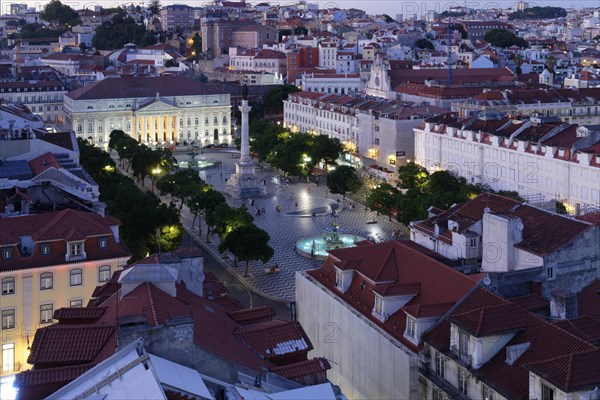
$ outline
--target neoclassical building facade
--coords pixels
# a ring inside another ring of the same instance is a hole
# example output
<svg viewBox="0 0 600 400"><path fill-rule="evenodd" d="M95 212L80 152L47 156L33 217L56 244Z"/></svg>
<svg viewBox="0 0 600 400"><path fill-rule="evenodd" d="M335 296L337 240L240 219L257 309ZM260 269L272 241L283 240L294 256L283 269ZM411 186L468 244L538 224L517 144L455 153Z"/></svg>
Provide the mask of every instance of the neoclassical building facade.
<svg viewBox="0 0 600 400"><path fill-rule="evenodd" d="M230 94L222 93L220 86L198 82L189 78L177 76L167 77L124 77L108 78L70 92L65 96L64 107L65 121L77 135L101 147L107 147L111 130L119 129L141 142L151 146L173 144L177 142L190 142L203 146L210 144L232 143Z"/></svg>

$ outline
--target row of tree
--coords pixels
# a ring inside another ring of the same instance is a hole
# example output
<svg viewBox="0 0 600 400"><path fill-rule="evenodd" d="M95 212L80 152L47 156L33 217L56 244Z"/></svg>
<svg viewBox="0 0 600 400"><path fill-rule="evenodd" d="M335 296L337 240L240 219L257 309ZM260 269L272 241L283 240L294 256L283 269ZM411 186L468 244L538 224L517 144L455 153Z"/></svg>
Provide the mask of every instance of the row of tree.
<svg viewBox="0 0 600 400"><path fill-rule="evenodd" d="M101 26L97 28L92 43L95 48L99 50L111 50L123 48L125 44L132 43L136 44L141 48L155 44L164 37L158 36L161 34L147 31L143 24L138 24L133 18L125 16L123 11L114 15L110 21L103 22Z"/></svg>
<svg viewBox="0 0 600 400"><path fill-rule="evenodd" d="M171 202L168 208L174 212L178 221L184 204L194 216L193 225L198 218L204 215L207 226L206 239L208 243L211 235L218 235L220 239L219 252L229 251L234 255L235 260L246 261L246 275L249 262L253 260L260 260L266 263L272 258L274 251L268 244L270 239L269 234L254 225L252 216L244 206L237 208L230 207L226 202L224 196L202 180L196 171L190 169L178 170L173 171L173 157L169 149L161 149L153 150L135 140L120 130L113 130L110 135L109 148L117 151L122 168L127 171L131 170L136 179L143 185L146 177L150 177L153 185L163 194L170 194ZM174 230L164 230L163 235L174 234Z"/></svg>
<svg viewBox="0 0 600 400"><path fill-rule="evenodd" d="M179 246L181 239L180 235L181 229L177 210L161 203L158 198L151 193L144 193L127 177L116 173L115 164L109 154L79 138L78 142L81 156L81 164L91 175L98 184L101 193L100 200L107 204L107 214L119 219L122 223L120 230L122 239L132 253L132 261L136 261L151 253L156 252L160 249L167 251L174 250Z"/></svg>
<svg viewBox="0 0 600 400"><path fill-rule="evenodd" d="M280 125L273 124L265 120L255 120L250 124L249 131L251 151L256 155L261 162L267 161L273 166L281 170L289 176L307 176L314 167L322 162L325 167L335 165L343 150L340 140L330 138L326 135L313 135L306 133L291 133Z"/></svg>
<svg viewBox="0 0 600 400"><path fill-rule="evenodd" d="M561 7L556 7L546 6L544 7L536 6L534 7L526 8L520 11L514 12L508 15L509 20L522 19L552 19L566 17L567 13L565 9Z"/></svg>
<svg viewBox="0 0 600 400"><path fill-rule="evenodd" d="M185 203L194 217L192 222L194 226L196 219L204 217L208 228L206 232L206 239L208 243L211 235L218 235L220 239L219 251L223 253L227 251L231 252L235 258L235 262L240 261L245 262L245 272L247 276L249 262L253 260L259 260L265 263L271 259L274 253L273 249L268 245L270 238L267 232L259 228L253 223L254 219L245 206L234 208L227 204L223 195L198 177L197 171L189 170L181 170L162 176L157 182L157 189L164 193L170 194L172 199L177 199L179 214ZM200 220L198 226L201 226Z"/></svg>
<svg viewBox="0 0 600 400"><path fill-rule="evenodd" d="M465 178L455 176L451 171L438 171L431 174L424 168L414 163L409 163L399 168L399 182L398 188L386 183L378 185L367 193L366 201L369 208L374 211L386 215L391 219L394 214L398 221L406 225L412 221L421 220L427 218L427 209L432 206L442 209L447 209L453 204L460 203L473 198L483 192L493 192L490 187L483 185L475 185L467 183ZM500 191L499 194L522 201L517 192L507 191Z"/></svg>

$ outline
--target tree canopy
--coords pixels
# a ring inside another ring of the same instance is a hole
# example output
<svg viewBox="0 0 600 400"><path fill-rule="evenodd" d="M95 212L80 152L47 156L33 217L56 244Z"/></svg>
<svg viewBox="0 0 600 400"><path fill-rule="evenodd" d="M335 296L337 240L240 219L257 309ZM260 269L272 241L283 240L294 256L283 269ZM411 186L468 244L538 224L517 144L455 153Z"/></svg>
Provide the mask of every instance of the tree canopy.
<svg viewBox="0 0 600 400"><path fill-rule="evenodd" d="M433 43L429 40L424 38L420 38L422 39L418 39L415 43L415 46L420 49L427 49L434 50L434 47Z"/></svg>
<svg viewBox="0 0 600 400"><path fill-rule="evenodd" d="M524 48L528 47L528 42L509 31L504 29L492 29L485 34L484 39L486 41L497 47L506 48L510 47L515 45L519 47Z"/></svg>
<svg viewBox="0 0 600 400"><path fill-rule="evenodd" d="M266 112L271 113L281 113L283 110L283 101L287 99L290 92L291 93L297 92L301 89L294 85L287 84L283 85L277 86L275 88L269 91L265 97L264 101L264 105Z"/></svg>
<svg viewBox="0 0 600 400"><path fill-rule="evenodd" d="M96 29L96 33L93 39L92 43L95 48L99 50L111 50L123 48L126 43L133 43L142 48L157 43L157 37L152 32L148 32L144 26L138 24L130 17L124 17L123 14L117 14L109 21L105 21Z"/></svg>
<svg viewBox="0 0 600 400"><path fill-rule="evenodd" d="M47 21L55 25L62 25L73 26L78 24L82 21L80 21L78 13L69 6L62 3L58 0L52 0L45 5L39 16L43 20Z"/></svg>
<svg viewBox="0 0 600 400"><path fill-rule="evenodd" d="M361 186L361 181L356 173L356 169L352 167L344 165L340 165L328 173L327 178L327 185L332 194L342 194L345 199L346 192L356 192Z"/></svg>
<svg viewBox="0 0 600 400"><path fill-rule="evenodd" d="M219 245L219 251L222 253L229 250L238 260L245 262L245 276L248 276L248 265L251 260L259 260L266 264L274 255L274 250L270 247L268 243L270 239L268 233L252 224L237 227L232 230Z"/></svg>
<svg viewBox="0 0 600 400"><path fill-rule="evenodd" d="M508 15L509 20L522 19L552 19L566 17L567 13L565 9L561 7L554 7L546 6L544 7L536 6L534 7L526 8L523 10L514 12Z"/></svg>

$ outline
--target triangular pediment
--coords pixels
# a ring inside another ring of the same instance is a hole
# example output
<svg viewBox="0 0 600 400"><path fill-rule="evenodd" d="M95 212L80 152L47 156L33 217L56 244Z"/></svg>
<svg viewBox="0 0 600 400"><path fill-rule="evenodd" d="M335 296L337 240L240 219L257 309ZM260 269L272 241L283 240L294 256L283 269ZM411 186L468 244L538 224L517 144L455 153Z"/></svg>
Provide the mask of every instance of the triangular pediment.
<svg viewBox="0 0 600 400"><path fill-rule="evenodd" d="M159 99L155 99L155 100L140 106L140 108L136 111L141 112L151 112L172 111L177 111L178 108L170 104Z"/></svg>

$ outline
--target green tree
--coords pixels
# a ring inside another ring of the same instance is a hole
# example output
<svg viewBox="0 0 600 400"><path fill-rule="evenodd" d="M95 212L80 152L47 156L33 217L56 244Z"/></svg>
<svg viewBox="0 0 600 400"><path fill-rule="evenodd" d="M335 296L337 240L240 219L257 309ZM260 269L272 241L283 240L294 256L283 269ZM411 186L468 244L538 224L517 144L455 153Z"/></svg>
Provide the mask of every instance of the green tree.
<svg viewBox="0 0 600 400"><path fill-rule="evenodd" d="M206 242L209 243L210 239L211 231L210 227L216 224L219 214L214 212L217 206L226 202L225 197L219 192L215 190L209 185L193 195L189 201L193 201L194 198L198 203L198 209L204 211L205 217L207 224L207 231Z"/></svg>
<svg viewBox="0 0 600 400"><path fill-rule="evenodd" d="M345 200L345 192L356 192L361 186L361 182L356 173L356 169L350 166L342 165L329 172L327 176L327 185L332 194L342 194Z"/></svg>
<svg viewBox="0 0 600 400"><path fill-rule="evenodd" d="M227 235L233 230L239 227L251 224L253 223L254 219L245 206L237 208L230 207L227 203L223 202L215 207L207 216L207 223L210 223L213 227L213 233L219 236L221 240L224 240Z"/></svg>
<svg viewBox="0 0 600 400"><path fill-rule="evenodd" d="M517 36L511 32L507 30L503 29L493 29L485 33L484 40L488 42L494 46L503 48L507 48L515 45L519 47L524 48L528 47L528 43L522 38Z"/></svg>
<svg viewBox="0 0 600 400"><path fill-rule="evenodd" d="M281 125L273 124L266 120L262 119L252 120L249 126L250 149L253 153L257 154L259 161L264 162L275 148L280 144L282 144L289 135Z"/></svg>
<svg viewBox="0 0 600 400"><path fill-rule="evenodd" d="M420 38L422 39L418 39L415 43L415 46L420 49L427 49L434 50L434 47L433 43L429 40L424 38Z"/></svg>
<svg viewBox="0 0 600 400"><path fill-rule="evenodd" d="M428 195L428 197L430 204L443 209L449 208L455 202L459 201L458 196L461 186L466 184L465 178L458 178L452 173L448 171L435 171L430 177L428 181L423 188L423 192Z"/></svg>
<svg viewBox="0 0 600 400"><path fill-rule="evenodd" d="M520 19L553 19L565 17L568 15L565 9L561 7L541 7L537 6L535 7L526 8L523 10L517 11L508 15L509 20Z"/></svg>
<svg viewBox="0 0 600 400"><path fill-rule="evenodd" d="M545 65L549 72L555 74L555 68L557 64L558 61L556 57L552 55L550 55L546 58L545 62Z"/></svg>
<svg viewBox="0 0 600 400"><path fill-rule="evenodd" d="M519 54L515 54L514 58L514 62L516 67L515 69L515 73L520 74L522 73L522 69L521 67L524 61L522 56Z"/></svg>
<svg viewBox="0 0 600 400"><path fill-rule="evenodd" d="M335 165L343 150L343 147L338 138L331 138L326 135L316 135L310 143L311 149L309 153L313 164L317 164L320 162L324 162L326 171L328 165Z"/></svg>
<svg viewBox="0 0 600 400"><path fill-rule="evenodd" d="M248 266L250 261L255 260L259 260L266 264L274 255L274 250L270 247L268 243L270 239L268 233L252 224L237 227L227 234L219 246L219 251L222 253L229 250L238 260L245 262L245 271L244 276L248 276Z"/></svg>
<svg viewBox="0 0 600 400"><path fill-rule="evenodd" d="M396 209L397 213L396 217L398 221L408 226L411 221L416 221L426 219L428 214L427 209L431 205L429 202L428 197L424 195L417 189L408 189L405 194L399 194L397 197Z"/></svg>
<svg viewBox="0 0 600 400"><path fill-rule="evenodd" d="M367 193L366 199L367 205L370 209L388 216L390 222L392 216L396 211L397 198L400 192L388 183L383 183L378 185Z"/></svg>
<svg viewBox="0 0 600 400"><path fill-rule="evenodd" d="M300 90L297 86L288 84L283 84L285 85L278 86L273 89L269 91L265 97L264 102L265 111L273 114L282 113L283 109L283 101L287 99L290 92L291 93L297 92Z"/></svg>
<svg viewBox="0 0 600 400"><path fill-rule="evenodd" d="M459 23L455 23L455 24L450 25L450 30L453 31L457 31L461 33L461 37L464 41L465 40L468 38L468 34L463 25Z"/></svg>
<svg viewBox="0 0 600 400"><path fill-rule="evenodd" d="M429 174L427 170L423 167L413 162L410 162L404 165L403 165L398 168L399 178L400 182L399 187L403 189L418 189L422 187L424 183L428 180Z"/></svg>
<svg viewBox="0 0 600 400"><path fill-rule="evenodd" d="M52 23L56 25L67 25L72 26L76 25L80 22L78 13L69 6L62 3L58 0L52 0L46 4L40 14L41 19Z"/></svg>
<svg viewBox="0 0 600 400"><path fill-rule="evenodd" d="M158 0L151 0L151 1L148 7L148 11L149 11L151 16L154 16L158 15L161 7L160 1Z"/></svg>
<svg viewBox="0 0 600 400"><path fill-rule="evenodd" d="M269 155L268 160L270 164L280 169L290 176L299 176L306 175L308 171L305 165L304 159L309 154L311 149L310 144L311 136L304 133L290 135L286 141L277 145Z"/></svg>
<svg viewBox="0 0 600 400"><path fill-rule="evenodd" d="M179 206L178 211L181 212L183 205L187 203L189 198L195 195L199 191L203 189L206 185L202 179L198 175L196 171L188 169L180 170L172 174L166 175L159 179L156 184L157 189L165 193L169 193L172 197L179 199Z"/></svg>

